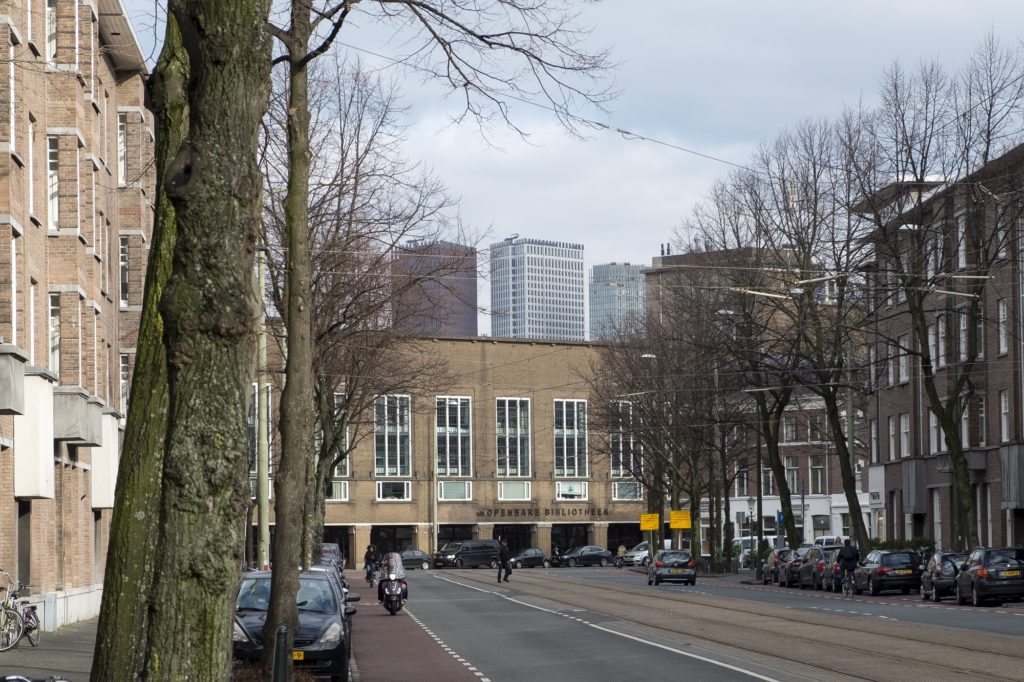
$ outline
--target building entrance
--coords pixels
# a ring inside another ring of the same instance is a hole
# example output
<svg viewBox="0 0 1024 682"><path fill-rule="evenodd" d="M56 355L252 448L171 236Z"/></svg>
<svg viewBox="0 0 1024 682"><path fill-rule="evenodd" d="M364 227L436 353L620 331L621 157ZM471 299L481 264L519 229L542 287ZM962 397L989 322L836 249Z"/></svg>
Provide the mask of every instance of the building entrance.
<svg viewBox="0 0 1024 682"><path fill-rule="evenodd" d="M509 549L513 555L531 546L533 525L527 524L511 524L509 525L496 525L494 528L495 539L503 539L507 542Z"/></svg>
<svg viewBox="0 0 1024 682"><path fill-rule="evenodd" d="M415 530L412 526L374 526L371 530L371 543L375 545L377 552L382 555L388 552L400 552L404 549L414 546Z"/></svg>
<svg viewBox="0 0 1024 682"><path fill-rule="evenodd" d="M642 534L639 528L639 524L633 523L610 523L608 527L608 549L615 553L620 545L624 545L628 549L630 549L643 540Z"/></svg>
<svg viewBox="0 0 1024 682"><path fill-rule="evenodd" d="M551 529L552 545L551 551L554 552L556 547L559 551L564 551L574 547L588 544L589 540L589 536L588 532L590 528L590 524L553 524Z"/></svg>
<svg viewBox="0 0 1024 682"><path fill-rule="evenodd" d="M345 559L346 567L352 567L356 558L353 554L351 545L352 535L352 526L325 526L323 533L323 542L337 543L341 550L342 554Z"/></svg>
<svg viewBox="0 0 1024 682"><path fill-rule="evenodd" d="M442 547L448 542L469 540L473 539L473 525L440 525L438 528L438 548Z"/></svg>

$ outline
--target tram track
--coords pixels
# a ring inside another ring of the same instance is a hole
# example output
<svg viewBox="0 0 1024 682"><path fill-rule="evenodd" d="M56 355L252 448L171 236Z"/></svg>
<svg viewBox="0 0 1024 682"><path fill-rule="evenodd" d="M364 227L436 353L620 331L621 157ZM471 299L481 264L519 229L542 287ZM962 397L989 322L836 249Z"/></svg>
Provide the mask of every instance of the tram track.
<svg viewBox="0 0 1024 682"><path fill-rule="evenodd" d="M978 632L967 644L964 631L950 628L914 626L875 618L867 614L844 614L823 610L792 608L741 599L616 584L611 590L607 581L553 572L532 576L526 571L516 571L514 588L517 592L598 613L621 621L632 630L650 628L670 637L685 637L832 673L865 680L942 680L956 674L959 679L1023 680L1024 676L1024 639ZM487 586L490 582L474 572L459 572L458 577Z"/></svg>

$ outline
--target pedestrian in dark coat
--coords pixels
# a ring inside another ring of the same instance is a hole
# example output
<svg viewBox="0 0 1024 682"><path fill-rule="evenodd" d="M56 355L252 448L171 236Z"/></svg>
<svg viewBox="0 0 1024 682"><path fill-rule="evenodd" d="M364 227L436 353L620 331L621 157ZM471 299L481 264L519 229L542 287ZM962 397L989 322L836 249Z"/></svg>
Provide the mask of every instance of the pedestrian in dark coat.
<svg viewBox="0 0 1024 682"><path fill-rule="evenodd" d="M509 583L509 578L512 570L511 563L511 555L506 541L502 540L500 544L499 564L497 578L498 582L502 582L502 573L504 570L504 581Z"/></svg>

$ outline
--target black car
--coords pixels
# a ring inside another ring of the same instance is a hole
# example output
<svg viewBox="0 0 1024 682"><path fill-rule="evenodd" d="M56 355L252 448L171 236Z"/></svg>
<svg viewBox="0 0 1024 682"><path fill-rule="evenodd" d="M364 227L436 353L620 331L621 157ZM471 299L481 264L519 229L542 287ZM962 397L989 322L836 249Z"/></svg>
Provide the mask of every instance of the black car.
<svg viewBox="0 0 1024 682"><path fill-rule="evenodd" d="M500 545L498 540L476 540L452 541L447 543L434 553L433 560L435 567L452 566L456 568L485 566L496 569L499 563Z"/></svg>
<svg viewBox="0 0 1024 682"><path fill-rule="evenodd" d="M517 569L535 567L541 566L547 568L551 565L547 559L543 550L539 548L531 547L523 550L510 559L513 567Z"/></svg>
<svg viewBox="0 0 1024 682"><path fill-rule="evenodd" d="M572 548L555 556L552 556L550 560L552 565L573 567L578 566L606 566L610 564L612 559L612 553L608 550L597 546L587 545Z"/></svg>
<svg viewBox="0 0 1024 682"><path fill-rule="evenodd" d="M301 571L299 575L299 587L296 599L299 615L298 630L293 640L292 659L295 667L317 677L326 678L334 682L348 682L351 647L349 619L356 613L355 608L348 606L339 582L325 571ZM263 628L267 613L272 577L272 573L259 571L245 574L241 580L236 601L236 612L233 635L233 655L236 660L259 661L263 647ZM349 595L348 601L358 601L358 595Z"/></svg>
<svg viewBox="0 0 1024 682"><path fill-rule="evenodd" d="M969 600L975 606L981 606L988 601L1020 601L1024 596L1024 548L979 548L972 551L966 561L961 566L954 586L957 604L965 604Z"/></svg>
<svg viewBox="0 0 1024 682"><path fill-rule="evenodd" d="M801 588L810 587L817 590L823 590L827 582L832 588L834 577L834 566L828 559L839 547L832 545L821 546L815 545L807 550L798 569L797 585Z"/></svg>
<svg viewBox="0 0 1024 682"><path fill-rule="evenodd" d="M874 550L862 561L854 571L854 594L862 594L866 589L873 597L884 590L899 589L903 594L907 594L912 590L916 591L920 589L921 574L920 559L915 551L908 550Z"/></svg>
<svg viewBox="0 0 1024 682"><path fill-rule="evenodd" d="M691 585L696 585L696 566L688 550L662 550L657 553L653 563L648 566L648 585L658 585L662 582L678 581Z"/></svg>
<svg viewBox="0 0 1024 682"><path fill-rule="evenodd" d="M787 556L786 560L779 565L779 585L783 587L794 587L798 584L799 578L799 572L805 556L813 547L801 547L791 551Z"/></svg>
<svg viewBox="0 0 1024 682"><path fill-rule="evenodd" d="M419 568L425 570L429 569L432 563L432 557L424 551L412 548L408 548L401 551L400 554L404 568L408 570Z"/></svg>
<svg viewBox="0 0 1024 682"><path fill-rule="evenodd" d="M782 563L786 561L791 550L788 548L779 548L773 550L762 566L762 580L765 585L772 583L779 584L779 569Z"/></svg>
<svg viewBox="0 0 1024 682"><path fill-rule="evenodd" d="M954 594L956 578L960 565L968 559L968 553L956 553L939 550L932 553L923 569L921 577L920 594L922 599L930 599L935 602L941 601L942 597Z"/></svg>

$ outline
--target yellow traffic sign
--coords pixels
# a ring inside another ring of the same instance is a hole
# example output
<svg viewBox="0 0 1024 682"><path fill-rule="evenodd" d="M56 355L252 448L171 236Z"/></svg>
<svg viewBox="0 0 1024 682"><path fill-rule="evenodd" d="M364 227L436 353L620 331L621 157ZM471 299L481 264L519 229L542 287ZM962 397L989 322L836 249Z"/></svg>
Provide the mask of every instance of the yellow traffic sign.
<svg viewBox="0 0 1024 682"><path fill-rule="evenodd" d="M660 523L660 515L657 513L640 514L640 531L653 531L658 530Z"/></svg>
<svg viewBox="0 0 1024 682"><path fill-rule="evenodd" d="M670 510L670 529L691 529L691 514L689 510Z"/></svg>

